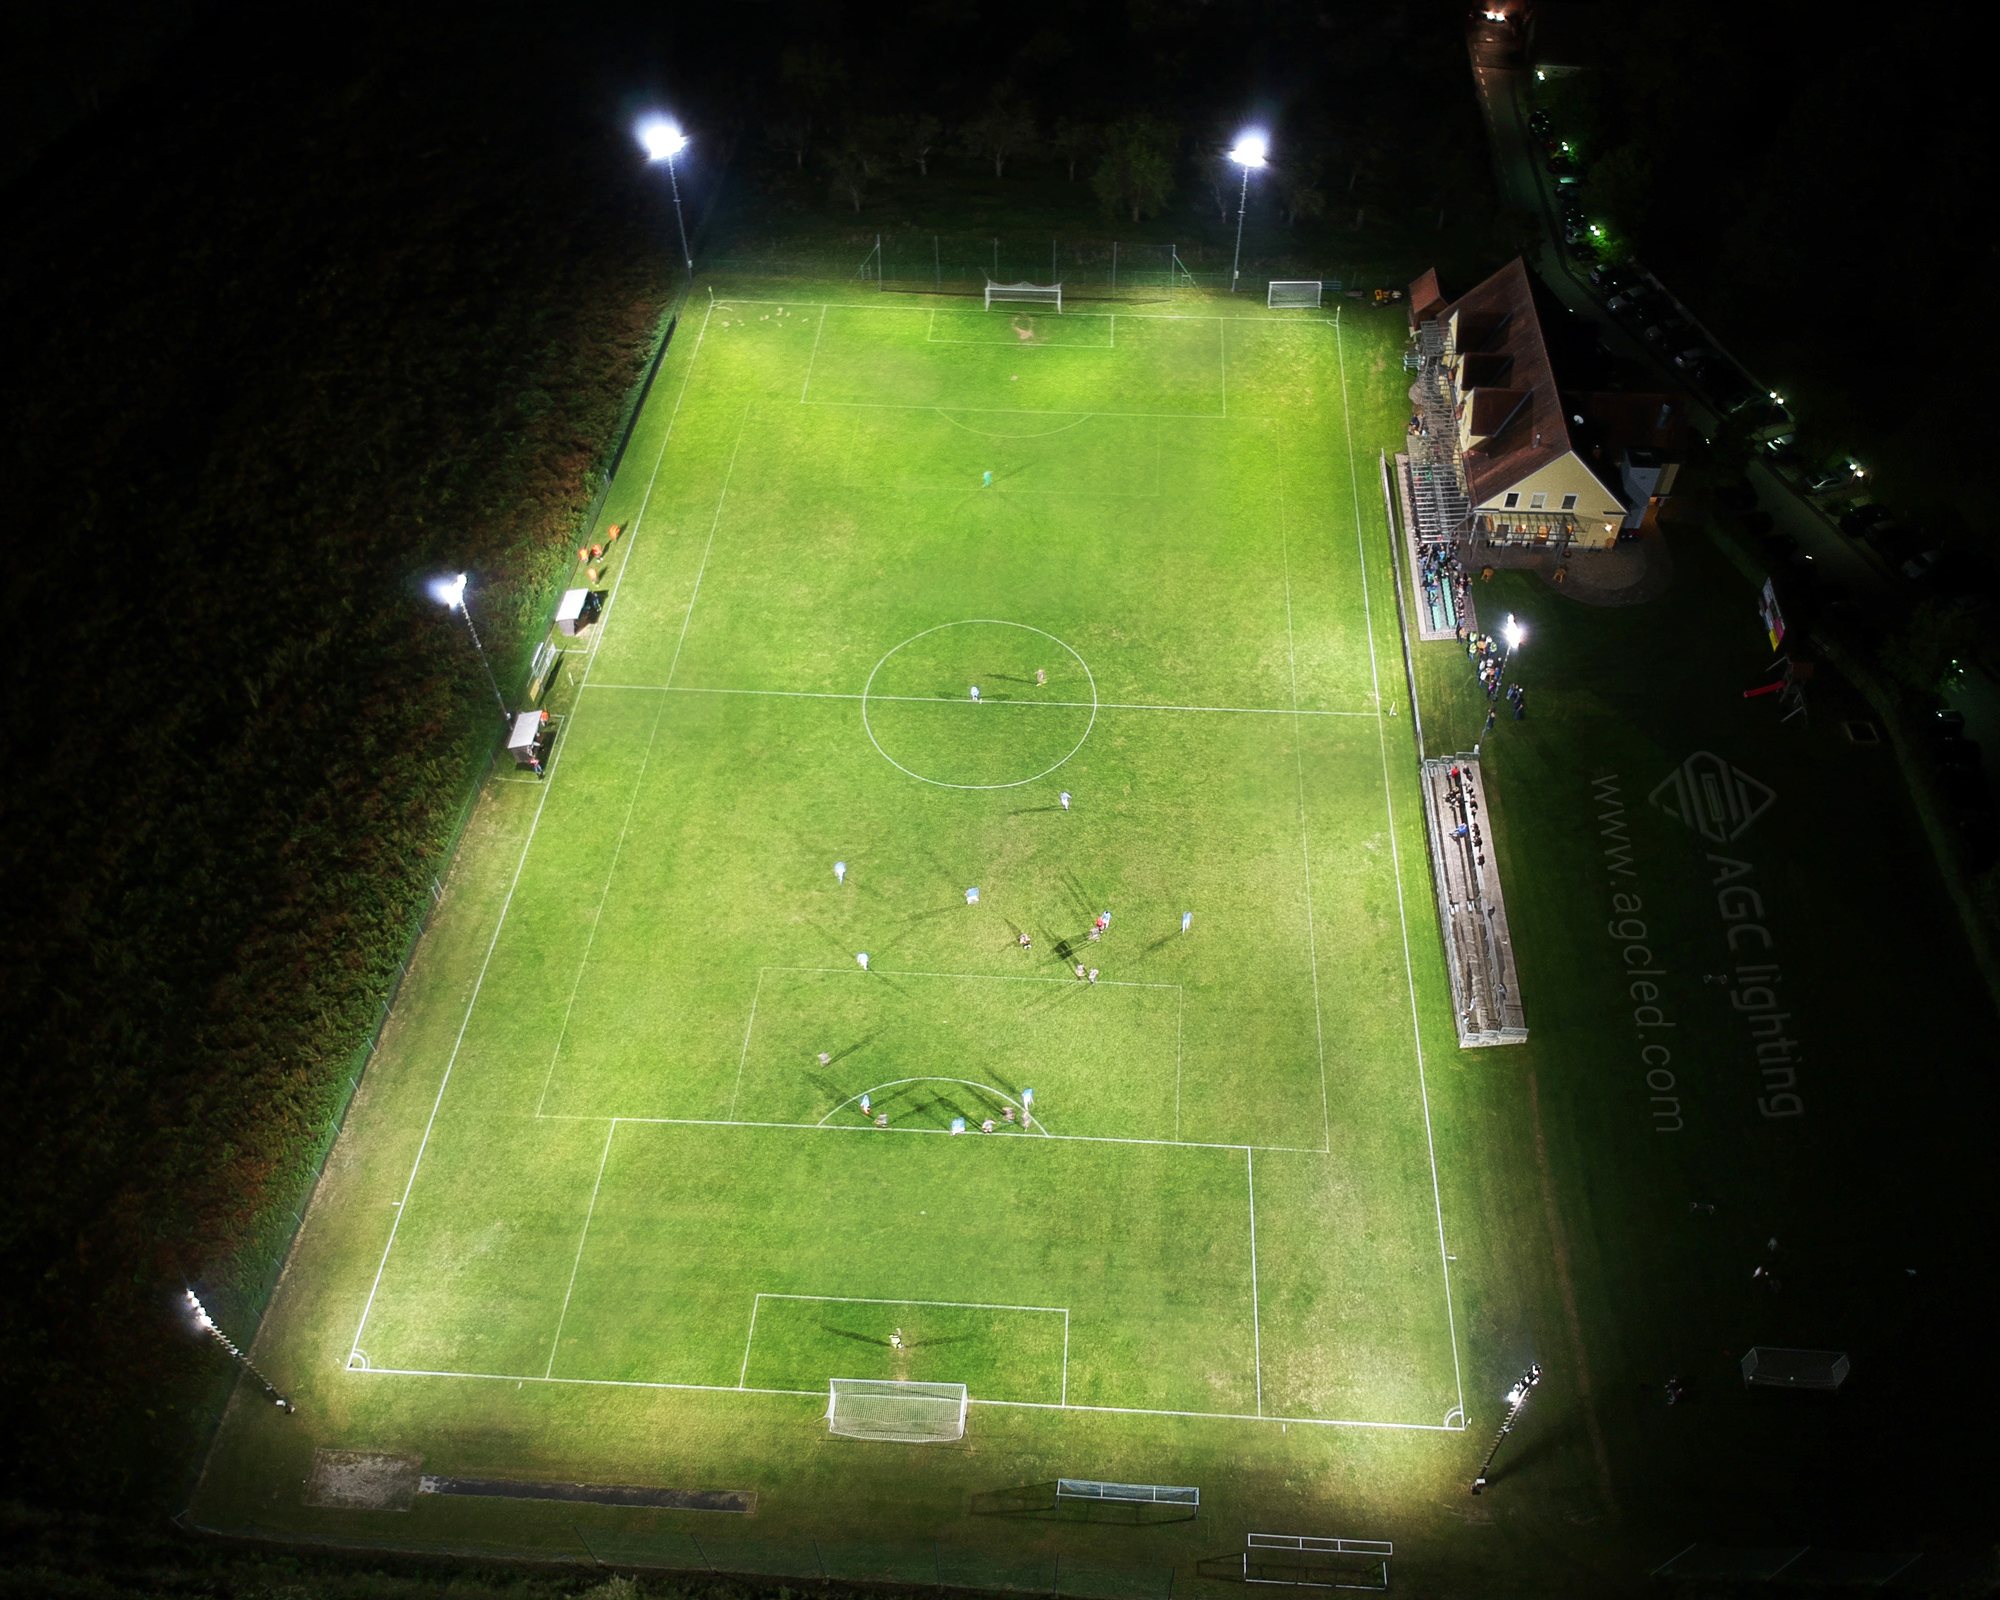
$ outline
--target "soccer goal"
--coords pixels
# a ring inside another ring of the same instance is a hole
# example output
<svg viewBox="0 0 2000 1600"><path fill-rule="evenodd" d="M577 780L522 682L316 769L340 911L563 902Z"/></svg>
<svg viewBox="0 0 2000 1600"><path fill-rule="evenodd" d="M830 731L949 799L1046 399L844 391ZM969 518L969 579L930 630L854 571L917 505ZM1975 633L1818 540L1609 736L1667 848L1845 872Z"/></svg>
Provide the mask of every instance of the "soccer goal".
<svg viewBox="0 0 2000 1600"><path fill-rule="evenodd" d="M989 279L985 288L985 306L989 311L996 302L1024 302L1053 305L1059 315L1062 310L1062 286L1060 282L1048 285L1041 285L1025 282L1009 284L996 283Z"/></svg>
<svg viewBox="0 0 2000 1600"><path fill-rule="evenodd" d="M1388 1590L1394 1547L1391 1541L1251 1533L1242 1552L1203 1559L1196 1564L1199 1575L1244 1583L1327 1589Z"/></svg>
<svg viewBox="0 0 2000 1600"><path fill-rule="evenodd" d="M961 1384L832 1378L827 1415L830 1433L860 1439L911 1442L947 1442L963 1437L968 1402L966 1385Z"/></svg>
<svg viewBox="0 0 2000 1600"><path fill-rule="evenodd" d="M1271 280L1268 286L1267 308L1274 309L1299 308L1319 308L1322 303L1322 280Z"/></svg>

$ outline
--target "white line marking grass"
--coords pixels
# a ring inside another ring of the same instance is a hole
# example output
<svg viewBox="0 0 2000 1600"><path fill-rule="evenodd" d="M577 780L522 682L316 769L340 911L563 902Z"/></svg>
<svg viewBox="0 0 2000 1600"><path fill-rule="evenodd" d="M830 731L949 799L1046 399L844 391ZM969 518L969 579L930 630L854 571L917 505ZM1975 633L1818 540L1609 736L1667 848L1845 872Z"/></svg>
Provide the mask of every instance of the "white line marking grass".
<svg viewBox="0 0 2000 1600"><path fill-rule="evenodd" d="M746 1390L747 1370L752 1350L758 1313L764 1299L836 1304L914 1306L1058 1315L1063 1316L1064 1350L1061 1377L1061 1404L1066 1404L1070 1314L1069 1308L995 1303L873 1297L857 1297L775 1292L759 1292L754 1296L752 1313L736 1392L795 1393L804 1391Z"/></svg>
<svg viewBox="0 0 2000 1600"><path fill-rule="evenodd" d="M554 1361L559 1349L560 1339L588 1235L608 1156L618 1119L612 1118L608 1127L605 1143L569 1279L564 1300L551 1344L549 1360L544 1377L552 1375Z"/></svg>
<svg viewBox="0 0 2000 1600"><path fill-rule="evenodd" d="M961 706L972 710L972 701L932 696L883 695L857 692L807 691L596 682L587 687L635 692L659 692L859 701L863 699ZM1097 703L1097 709L1208 714L1236 714L1304 717L1332 717L1381 718L1379 710L1319 710L1297 707L1206 706L1159 703ZM1092 702L1050 701L1018 701L996 698L980 702L980 707L1089 709Z"/></svg>
<svg viewBox="0 0 2000 1600"><path fill-rule="evenodd" d="M1246 1148L1246 1190L1248 1198L1251 1285L1253 1297L1253 1354L1258 1416L1264 1415L1261 1382L1261 1335L1257 1275L1254 1193L1254 1153Z"/></svg>
<svg viewBox="0 0 2000 1600"><path fill-rule="evenodd" d="M818 1403L825 1400L826 1390L773 1389L646 1380L557 1378L517 1373L464 1372L428 1369L405 1369L367 1366L342 1368L344 1375L354 1378L415 1378L517 1384L532 1383L569 1386L674 1391L727 1395L748 1394L810 1398ZM980 1399L968 1396L969 1404L999 1408L1076 1411L1091 1414L1158 1417L1221 1422L1276 1423L1287 1426L1370 1429L1388 1431L1454 1433L1464 1431L1465 1424L1413 1423L1218 1412L1109 1406L1066 1402L1055 1403Z"/></svg>
<svg viewBox="0 0 2000 1600"><path fill-rule="evenodd" d="M1463 1377L1457 1341L1442 1206L1422 1044L1420 1019L1409 940L1408 920L1397 839L1384 724L1378 719L1385 807L1387 815L1411 1014L1413 1038L1431 1174L1450 1340L1460 1414L1464 1405ZM1355 522L1375 700L1380 705L1379 670L1366 574L1367 562L1358 484L1359 472L1354 449L1342 331L1337 313L1334 321Z"/></svg>

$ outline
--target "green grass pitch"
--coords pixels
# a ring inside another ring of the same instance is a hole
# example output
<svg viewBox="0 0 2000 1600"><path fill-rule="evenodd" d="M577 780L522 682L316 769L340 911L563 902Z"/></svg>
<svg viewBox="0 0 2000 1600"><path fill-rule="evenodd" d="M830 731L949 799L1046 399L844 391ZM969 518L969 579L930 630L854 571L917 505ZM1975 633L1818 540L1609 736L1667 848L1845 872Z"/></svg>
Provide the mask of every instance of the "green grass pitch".
<svg viewBox="0 0 2000 1600"><path fill-rule="evenodd" d="M1408 745L1375 458L1354 453L1344 403L1352 341L1325 312L998 311L889 296L774 299L768 287L685 318L607 515L628 525L604 621L564 662L560 745L547 780L497 783L392 1028L301 1247L313 1279L281 1297L268 1336L296 1340L344 1446L466 1438L468 1393L543 1408L481 1451L607 1477L633 1468L604 1407L651 1389L722 1434L781 1415L814 1429L833 1377L964 1382L975 1436L992 1416L1092 1413L1141 1433L1190 1416L1433 1431L1463 1427L1465 1400L1417 1018L1441 1004Z"/></svg>

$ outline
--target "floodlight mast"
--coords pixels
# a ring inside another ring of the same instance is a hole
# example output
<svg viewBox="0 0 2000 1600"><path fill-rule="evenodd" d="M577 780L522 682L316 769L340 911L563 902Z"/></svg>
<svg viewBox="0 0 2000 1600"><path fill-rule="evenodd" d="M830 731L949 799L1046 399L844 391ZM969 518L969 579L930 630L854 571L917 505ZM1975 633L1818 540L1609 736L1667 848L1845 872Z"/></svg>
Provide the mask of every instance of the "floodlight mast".
<svg viewBox="0 0 2000 1600"><path fill-rule="evenodd" d="M1243 167L1243 174L1239 203L1239 214L1230 292L1236 293L1238 284L1244 216L1247 207L1247 192L1251 171L1266 165L1268 144L1262 135L1252 133L1241 136L1237 144L1229 153L1229 158Z"/></svg>
<svg viewBox="0 0 2000 1600"><path fill-rule="evenodd" d="M449 610L456 610L463 615L480 663L488 679L503 721L509 718L510 714L485 655L465 598L467 574L459 573L448 579L440 578L429 585L432 596Z"/></svg>
<svg viewBox="0 0 2000 1600"><path fill-rule="evenodd" d="M667 167L686 271L690 280L693 273L692 260L677 183L674 156L684 149L689 141L677 125L664 118L652 118L640 125L639 139L650 161L663 161Z"/></svg>
<svg viewBox="0 0 2000 1600"><path fill-rule="evenodd" d="M197 1326L213 1338L241 1367L260 1382L274 1403L289 1415L296 1411L294 1404L278 1390L265 1374L252 1363L245 1353L234 1344L215 1322L192 1290L185 1290L185 1299Z"/></svg>
<svg viewBox="0 0 2000 1600"><path fill-rule="evenodd" d="M1509 1406L1487 1456L1481 1465L1471 1485L1471 1493L1478 1496L1489 1483L1488 1474L1500 1447L1516 1423L1534 1389L1542 1379L1543 1370L1538 1363L1531 1363L1530 1367L1506 1397Z"/></svg>

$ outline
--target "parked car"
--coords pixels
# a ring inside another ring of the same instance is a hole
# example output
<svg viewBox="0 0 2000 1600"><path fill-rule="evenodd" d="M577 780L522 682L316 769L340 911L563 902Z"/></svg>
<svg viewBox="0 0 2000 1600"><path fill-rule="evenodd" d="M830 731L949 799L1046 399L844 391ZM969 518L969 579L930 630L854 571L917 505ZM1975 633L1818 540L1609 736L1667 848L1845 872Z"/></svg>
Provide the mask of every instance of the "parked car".
<svg viewBox="0 0 2000 1600"><path fill-rule="evenodd" d="M1847 486L1852 480L1852 473L1844 468L1815 473L1810 476L1805 485L1808 492L1814 494L1824 494Z"/></svg>
<svg viewBox="0 0 2000 1600"><path fill-rule="evenodd" d="M1734 368L1725 368L1718 372L1712 372L1704 381L1711 401L1725 413L1734 414L1750 404L1755 399L1755 392Z"/></svg>
<svg viewBox="0 0 2000 1600"><path fill-rule="evenodd" d="M1615 264L1606 263L1595 268L1587 275L1591 284L1602 291L1611 292L1626 288L1632 281L1629 269Z"/></svg>
<svg viewBox="0 0 2000 1600"><path fill-rule="evenodd" d="M1878 503L1870 502L1853 507L1839 516L1838 525L1843 532L1853 537L1863 537L1869 528L1877 523L1889 520L1889 512Z"/></svg>
<svg viewBox="0 0 2000 1600"><path fill-rule="evenodd" d="M1527 121L1529 128L1537 134L1545 137L1552 133L1554 125L1553 116L1545 109L1537 109L1529 114Z"/></svg>
<svg viewBox="0 0 2000 1600"><path fill-rule="evenodd" d="M1949 707L1935 709L1932 715L1932 727L1942 735L1960 737L1966 722L1963 713L1955 708Z"/></svg>
<svg viewBox="0 0 2000 1600"><path fill-rule="evenodd" d="M1567 242L1571 257L1580 262L1595 262L1598 258L1598 250L1596 242L1587 235Z"/></svg>
<svg viewBox="0 0 2000 1600"><path fill-rule="evenodd" d="M1903 575L1913 583L1925 578L1937 564L1940 553L1936 548L1919 554L1903 562L1900 569Z"/></svg>
<svg viewBox="0 0 2000 1600"><path fill-rule="evenodd" d="M1633 285L1614 294L1607 302L1607 309L1618 315L1637 314L1652 297L1645 285Z"/></svg>
<svg viewBox="0 0 2000 1600"><path fill-rule="evenodd" d="M1673 364L1680 370L1691 373L1705 363L1714 359L1715 353L1702 346L1692 346L1674 355Z"/></svg>
<svg viewBox="0 0 2000 1600"><path fill-rule="evenodd" d="M1690 326L1686 319L1676 315L1645 329L1642 335L1643 340L1650 345L1663 348L1670 348L1688 333Z"/></svg>
<svg viewBox="0 0 2000 1600"><path fill-rule="evenodd" d="M1558 154L1549 158L1545 165L1547 173L1558 177L1575 173L1577 168L1573 160L1566 155Z"/></svg>

